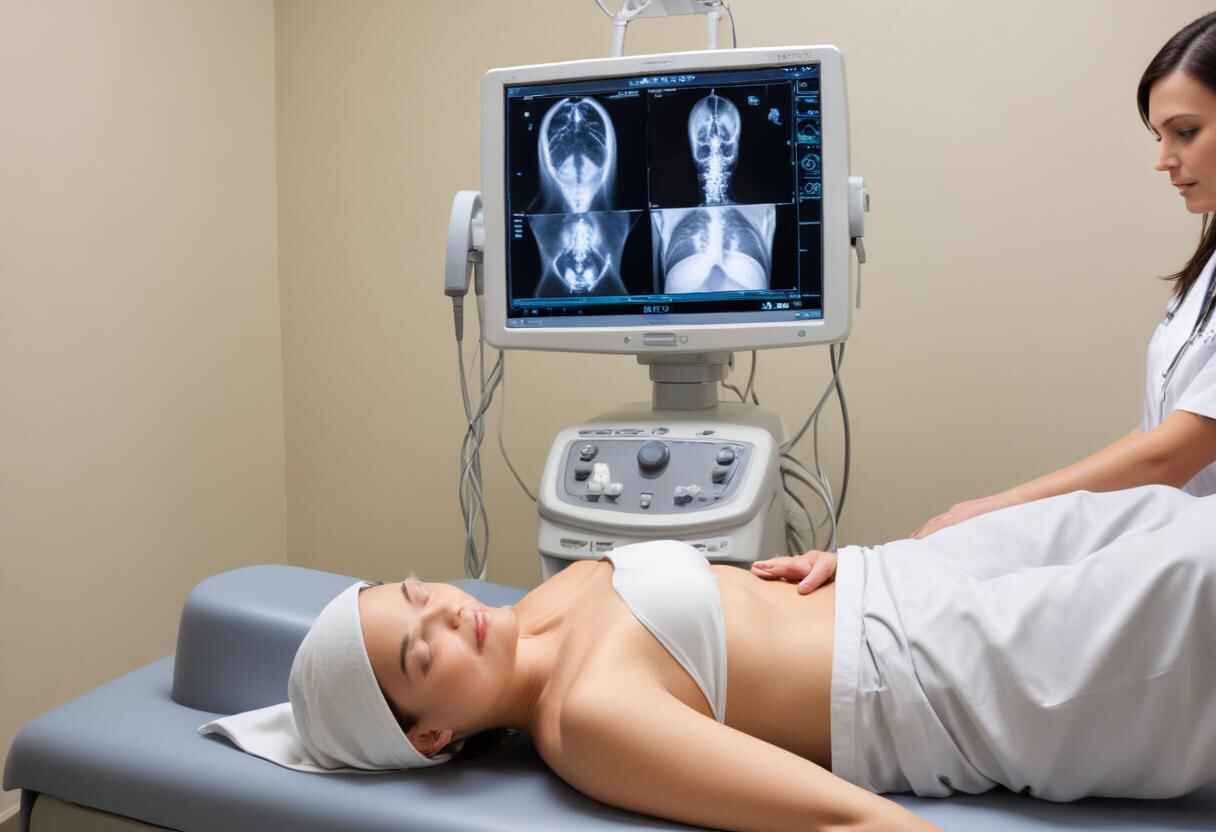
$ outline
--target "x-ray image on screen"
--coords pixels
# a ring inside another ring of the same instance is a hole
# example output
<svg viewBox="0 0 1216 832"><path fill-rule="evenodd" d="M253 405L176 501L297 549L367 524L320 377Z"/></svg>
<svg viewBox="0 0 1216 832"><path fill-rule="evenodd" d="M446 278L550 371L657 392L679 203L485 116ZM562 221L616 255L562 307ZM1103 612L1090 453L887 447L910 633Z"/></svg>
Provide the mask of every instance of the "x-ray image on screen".
<svg viewBox="0 0 1216 832"><path fill-rule="evenodd" d="M772 249L776 223L776 207L772 205L752 205L748 206L710 207L656 211L651 213L653 238L658 241L656 253L661 293L668 294L770 289L772 283Z"/></svg>
<svg viewBox="0 0 1216 832"><path fill-rule="evenodd" d="M793 195L790 98L788 85L747 85L652 91L649 101L651 166L650 205L656 207L773 204L791 202Z"/></svg>
<svg viewBox="0 0 1216 832"><path fill-rule="evenodd" d="M808 318L823 313L822 144L818 65L711 70L666 76L574 77L509 86L503 99L508 319L520 327L652 326Z"/></svg>
<svg viewBox="0 0 1216 832"><path fill-rule="evenodd" d="M639 215L626 212L593 212L585 213L532 215L528 219L531 234L535 240L540 259L540 279L532 297L551 297L620 295L629 293L622 279L622 262L627 238Z"/></svg>
<svg viewBox="0 0 1216 832"><path fill-rule="evenodd" d="M569 212L580 213L610 206L616 159L616 132L609 114L594 98L588 97L562 98L549 108L542 120L537 142L543 199L548 206L560 206Z"/></svg>
<svg viewBox="0 0 1216 832"><path fill-rule="evenodd" d="M645 208L644 138L628 128L642 120L643 102L637 93L602 96L568 96L512 100L510 186L513 204L526 208L527 213L578 213Z"/></svg>
<svg viewBox="0 0 1216 832"><path fill-rule="evenodd" d="M730 100L712 91L694 105L689 116L688 132L693 158L705 205L720 205L734 203L729 194L730 181L738 154L741 128L741 119L738 109Z"/></svg>

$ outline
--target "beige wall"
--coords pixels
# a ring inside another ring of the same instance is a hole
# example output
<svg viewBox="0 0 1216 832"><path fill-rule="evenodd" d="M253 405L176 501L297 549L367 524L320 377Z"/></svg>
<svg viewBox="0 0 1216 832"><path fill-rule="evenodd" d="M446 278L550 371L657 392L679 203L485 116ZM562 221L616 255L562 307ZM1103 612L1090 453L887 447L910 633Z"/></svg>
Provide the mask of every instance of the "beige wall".
<svg viewBox="0 0 1216 832"><path fill-rule="evenodd" d="M847 60L855 173L867 176L873 195L863 302L847 352L846 381L855 439L854 467L841 538L864 543L900 536L954 501L997 490L1074 460L1136 425L1139 417L1145 344L1167 294L1155 276L1179 267L1197 240L1198 223L1151 165L1156 148L1134 113L1134 88L1142 68L1170 34L1208 9L1207 3L997 2L962 0L807 3L796 0L749 0L736 4L741 46L831 42L842 47ZM455 497L461 420L449 306L439 289L447 215L453 191L479 184L479 77L489 67L603 55L610 28L591 0L433 1L389 4L280 3L277 8L281 266L287 408L291 562L389 579L411 568L436 579L460 576L462 531ZM507 442L518 467L534 482L557 429L649 392L645 373L628 358L516 352L509 357ZM490 578L525 584L536 580L535 508L514 485L491 439L486 458L493 545ZM800 422L827 376L826 350L764 352L759 379L760 397L792 427ZM701 48L703 23L679 19L637 23L627 46L632 53ZM825 437L825 456L839 460L839 430Z"/></svg>
<svg viewBox="0 0 1216 832"><path fill-rule="evenodd" d="M273 6L268 2L0 0L0 478L0 759L20 725L40 712L175 649L176 622L187 591L206 576L242 564L285 561L285 513L279 308L276 271ZM18 800L14 792L0 794L0 816Z"/></svg>

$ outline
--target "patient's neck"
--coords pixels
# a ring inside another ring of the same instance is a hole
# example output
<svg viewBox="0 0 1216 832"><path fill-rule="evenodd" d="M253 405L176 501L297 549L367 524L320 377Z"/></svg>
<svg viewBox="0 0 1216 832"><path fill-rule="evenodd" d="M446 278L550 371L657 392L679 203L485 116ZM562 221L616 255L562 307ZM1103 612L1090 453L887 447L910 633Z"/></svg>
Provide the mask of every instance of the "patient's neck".
<svg viewBox="0 0 1216 832"><path fill-rule="evenodd" d="M521 621L521 634L517 644L514 672L503 695L491 716L491 727L506 727L532 733L540 715L542 701L554 673L563 630L559 622L540 633L532 634L526 632Z"/></svg>
<svg viewBox="0 0 1216 832"><path fill-rule="evenodd" d="M592 591L595 571L588 562L570 569L538 586L515 605L519 634L514 672L504 694L494 712L495 722L491 727L507 727L534 733L550 683L555 675L558 655L574 612L583 604L587 592Z"/></svg>

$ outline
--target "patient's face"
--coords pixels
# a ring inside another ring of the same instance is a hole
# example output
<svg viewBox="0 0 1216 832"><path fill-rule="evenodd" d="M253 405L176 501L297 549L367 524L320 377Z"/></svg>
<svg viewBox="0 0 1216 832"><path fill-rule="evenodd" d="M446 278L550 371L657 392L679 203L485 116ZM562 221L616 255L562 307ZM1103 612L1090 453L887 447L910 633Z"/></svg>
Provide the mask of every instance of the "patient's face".
<svg viewBox="0 0 1216 832"><path fill-rule="evenodd" d="M518 625L512 609L487 607L468 594L450 584L409 581L368 588L359 594L359 605L365 644L377 679L395 711L418 718L418 723L408 736L422 754L435 752L444 741L428 732L447 728L459 737L492 727L486 720L508 686L515 660Z"/></svg>

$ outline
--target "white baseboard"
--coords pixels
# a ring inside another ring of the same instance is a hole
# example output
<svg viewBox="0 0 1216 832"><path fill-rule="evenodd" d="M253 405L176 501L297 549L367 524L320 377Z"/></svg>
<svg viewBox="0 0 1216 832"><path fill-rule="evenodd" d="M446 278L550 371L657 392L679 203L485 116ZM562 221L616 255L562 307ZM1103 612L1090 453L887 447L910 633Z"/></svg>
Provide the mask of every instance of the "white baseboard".
<svg viewBox="0 0 1216 832"><path fill-rule="evenodd" d="M16 821L9 825L8 821L16 818L20 811L20 803L5 811L0 811L0 832L9 832L10 826L13 832L17 829Z"/></svg>

